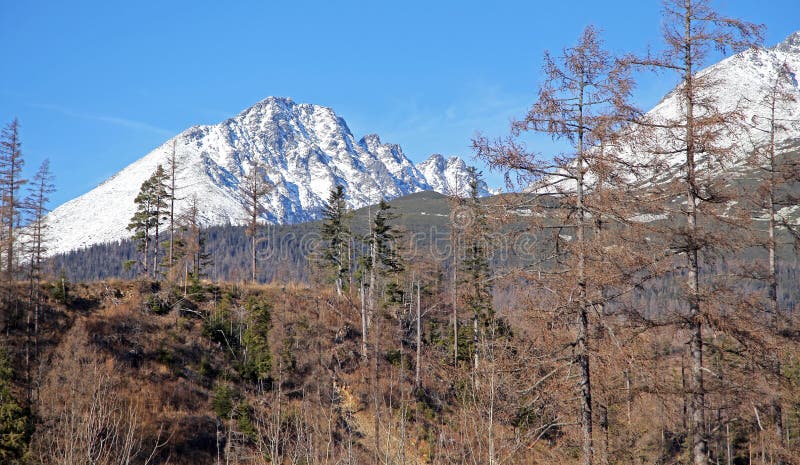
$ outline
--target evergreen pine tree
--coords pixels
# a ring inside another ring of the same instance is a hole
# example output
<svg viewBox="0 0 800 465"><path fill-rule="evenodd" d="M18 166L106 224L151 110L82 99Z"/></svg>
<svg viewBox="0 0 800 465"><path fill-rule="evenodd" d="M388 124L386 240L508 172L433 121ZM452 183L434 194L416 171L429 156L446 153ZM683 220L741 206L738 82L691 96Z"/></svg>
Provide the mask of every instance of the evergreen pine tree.
<svg viewBox="0 0 800 465"><path fill-rule="evenodd" d="M160 227L169 217L169 200L171 196L168 191L168 186L167 182L169 178L162 165L158 165L156 170L152 177L152 209L154 231L153 254L153 277L158 278L160 274L159 269L161 263L159 259L160 241Z"/></svg>
<svg viewBox="0 0 800 465"><path fill-rule="evenodd" d="M28 437L26 425L28 420L24 410L13 396L11 390L11 383L13 375L11 364L4 350L0 350L0 463L9 464L21 463L21 459L27 448Z"/></svg>
<svg viewBox="0 0 800 465"><path fill-rule="evenodd" d="M243 335L244 353L243 374L254 381L261 382L269 377L272 366L272 361L268 338L268 334L271 324L271 306L265 301L252 296L247 302L246 307L248 314L248 323Z"/></svg>
<svg viewBox="0 0 800 465"><path fill-rule="evenodd" d="M489 284L490 269L487 249L488 227L485 211L479 200L479 189L481 174L473 167L468 167L468 180L469 197L465 203L464 214L460 218L464 221L459 225L463 230L465 246L464 251L464 258L461 264L464 277L465 291L465 301L467 309L472 311L473 317L473 368L477 373L479 362L478 346L481 323L491 322L493 312L491 288Z"/></svg>
<svg viewBox="0 0 800 465"><path fill-rule="evenodd" d="M350 263L348 249L350 234L348 221L351 215L345 201L344 187L338 184L331 192L327 203L323 208L323 221L321 226L322 246L322 258L328 268L333 270L337 294L341 295L342 289L347 281L346 279L350 271Z"/></svg>
<svg viewBox="0 0 800 465"><path fill-rule="evenodd" d="M384 276L393 273L399 272L403 270L403 264L396 250L395 243L398 238L397 231L391 222L399 217L398 215L391 211L391 205L383 199L381 199L372 225L370 238L369 242L370 246L374 246L374 254L371 266L375 267L377 272Z"/></svg>
<svg viewBox="0 0 800 465"><path fill-rule="evenodd" d="M163 166L159 165L151 177L144 181L137 196L134 201L137 205L137 209L130 221L127 229L133 232L133 240L137 242L137 249L142 255L141 263L143 267L143 274L151 276L150 265L152 264L152 276L157 277L158 265L159 227L165 219L168 196L165 184L167 178Z"/></svg>

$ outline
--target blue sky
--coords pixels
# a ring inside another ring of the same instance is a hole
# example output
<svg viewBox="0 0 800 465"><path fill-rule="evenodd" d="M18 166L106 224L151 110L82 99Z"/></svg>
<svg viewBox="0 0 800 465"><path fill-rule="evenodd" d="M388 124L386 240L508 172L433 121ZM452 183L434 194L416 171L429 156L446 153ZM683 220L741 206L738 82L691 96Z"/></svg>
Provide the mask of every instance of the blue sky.
<svg viewBox="0 0 800 465"><path fill-rule="evenodd" d="M386 142L399 143L415 163L434 153L457 154L471 159L470 140L478 130L492 136L505 134L510 118L522 115L533 99L540 76L542 52L569 46L588 23L600 27L610 50L641 52L649 44L658 49L661 2L654 0L544 2L526 1L493 2L275 1L169 1L153 2L0 0L0 41L3 45L0 78L0 124L19 117L28 172L34 171L43 158L49 157L58 180L53 207L81 194L189 126L221 122L269 95L292 97L296 101L330 106L345 119L356 137L375 132ZM720 12L767 25L766 44L774 44L800 28L800 3L796 0L720 0L715 3ZM655 103L674 83L672 76L645 78L638 87L635 98L644 107ZM490 182L499 186L499 176L489 175Z"/></svg>

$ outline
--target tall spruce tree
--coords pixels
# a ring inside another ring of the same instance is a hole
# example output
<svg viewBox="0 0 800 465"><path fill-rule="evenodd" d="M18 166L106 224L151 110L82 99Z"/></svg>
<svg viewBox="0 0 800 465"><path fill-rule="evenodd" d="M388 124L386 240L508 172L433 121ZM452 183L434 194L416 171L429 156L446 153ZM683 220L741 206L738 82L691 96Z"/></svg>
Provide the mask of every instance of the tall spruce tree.
<svg viewBox="0 0 800 465"><path fill-rule="evenodd" d="M466 308L472 312L473 322L473 370L476 375L479 367L479 350L480 329L483 324L491 321L493 314L491 287L489 283L490 271L488 252L489 235L487 219L485 210L479 199L479 187L481 180L481 174L473 167L468 167L468 188L469 196L464 205L463 214L456 217L462 220L461 225L453 225L461 228L464 245L464 257L461 263L462 271L465 287L464 298Z"/></svg>
<svg viewBox="0 0 800 465"><path fill-rule="evenodd" d="M377 318L376 294L380 278L384 289L388 289L386 279L402 271L404 267L401 258L397 252L396 243L398 236L396 229L392 222L399 216L391 211L392 206L382 198L378 205L378 210L373 218L367 243L369 247L369 257L363 261L369 274L368 312L366 316L366 320L372 335L372 388L374 423L374 443L375 463L380 463L381 457L380 425L381 411L381 401L379 400L378 389L380 375L381 331L379 325L381 318ZM383 292L384 300L389 296L390 292Z"/></svg>
<svg viewBox="0 0 800 465"><path fill-rule="evenodd" d="M162 166L158 165L156 170L141 186L140 191L134 201L138 206L126 229L133 232L133 239L137 244L137 249L141 254L142 273L146 276L157 277L158 269L159 228L165 218L168 196L165 185L166 175Z"/></svg>
<svg viewBox="0 0 800 465"><path fill-rule="evenodd" d="M372 222L370 234L368 241L370 248L370 271L376 272L378 276L384 277L402 271L404 267L401 258L397 252L396 243L399 236L393 222L398 218L398 214L394 213L390 204L382 198L378 205L378 209Z"/></svg>
<svg viewBox="0 0 800 465"><path fill-rule="evenodd" d="M322 241L322 258L328 268L333 271L337 294L341 295L345 283L349 283L348 276L351 268L349 252L350 234L349 220L351 216L345 198L345 193L343 185L337 185L330 193L327 203L323 208L323 219L320 232Z"/></svg>

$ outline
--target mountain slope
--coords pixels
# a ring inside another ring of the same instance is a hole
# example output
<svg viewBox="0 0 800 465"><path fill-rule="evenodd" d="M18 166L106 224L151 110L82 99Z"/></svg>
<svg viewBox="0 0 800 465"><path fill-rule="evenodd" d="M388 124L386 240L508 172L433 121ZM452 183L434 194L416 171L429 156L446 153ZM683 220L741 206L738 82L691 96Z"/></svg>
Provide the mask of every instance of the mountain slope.
<svg viewBox="0 0 800 465"><path fill-rule="evenodd" d="M52 238L51 253L60 253L94 244L119 240L130 235L126 227L135 210L134 199L143 181L151 175L159 164L165 164L174 142L179 167L175 175L179 198L186 199L197 196L201 204L200 218L204 226L243 223L244 214L237 185L255 160L267 165L269 179L276 186L267 201L266 223L294 223L316 219L333 186L340 183L346 188L348 204L356 209L384 197L389 199L419 191L437 189L440 179L466 177L466 165L461 161L441 167L448 173L440 172L430 162L422 162L426 169L424 174L405 156L399 145L382 143L379 137L373 134L356 141L345 121L329 108L307 104L298 104L287 98L270 97L220 124L189 128L113 176L91 191L58 207L48 217ZM179 211L189 202L178 202ZM437 185L432 187L428 177Z"/></svg>

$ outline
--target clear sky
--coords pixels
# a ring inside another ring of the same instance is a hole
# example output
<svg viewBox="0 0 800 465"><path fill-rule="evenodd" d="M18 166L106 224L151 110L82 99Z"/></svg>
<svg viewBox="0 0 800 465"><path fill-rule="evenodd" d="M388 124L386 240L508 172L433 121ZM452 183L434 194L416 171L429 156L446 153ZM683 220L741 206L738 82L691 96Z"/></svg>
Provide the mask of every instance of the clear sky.
<svg viewBox="0 0 800 465"><path fill-rule="evenodd" d="M375 132L386 142L398 143L415 163L435 153L471 158L470 141L478 130L490 135L503 135L511 118L521 116L533 100L540 77L542 52L570 46L588 23L600 27L612 52L642 52L648 44L659 49L660 0L590 1L364 1L190 1L163 0L156 2L0 0L0 124L19 117L28 172L34 171L43 158L49 157L58 182L53 207L81 194L189 126L221 122L267 96L289 96L296 101L330 106L345 119L356 137ZM717 0L716 5L722 13L767 25L766 44L775 44L800 27L800 0ZM671 76L646 78L637 89L636 99L644 108L654 103L675 83ZM489 176L490 184L500 185L498 176Z"/></svg>

